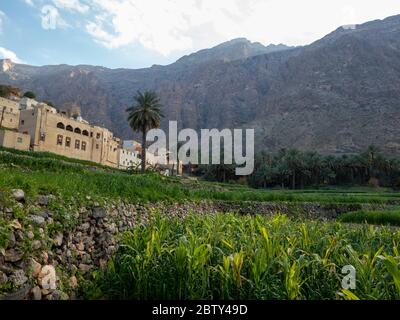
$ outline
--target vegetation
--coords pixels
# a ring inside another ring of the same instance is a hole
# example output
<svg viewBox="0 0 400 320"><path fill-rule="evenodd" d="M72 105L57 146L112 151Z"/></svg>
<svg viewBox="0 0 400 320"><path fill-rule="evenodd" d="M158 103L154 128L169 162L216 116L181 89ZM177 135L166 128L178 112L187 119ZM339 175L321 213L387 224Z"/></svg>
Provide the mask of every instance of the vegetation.
<svg viewBox="0 0 400 320"><path fill-rule="evenodd" d="M296 188L302 188L311 186L330 185L369 185L373 187L383 186L395 188L400 187L400 159L387 157L382 154L377 147L371 146L362 154L344 155L340 157L330 156L323 156L315 152L302 152L295 150L283 150L275 155L263 153L257 156L255 163L255 171L248 181L252 187L263 188L278 186Z"/></svg>
<svg viewBox="0 0 400 320"><path fill-rule="evenodd" d="M26 97L32 99L36 99L36 95L35 93L31 91L28 91L24 93L23 97Z"/></svg>
<svg viewBox="0 0 400 320"><path fill-rule="evenodd" d="M100 168L109 171L119 171L119 170L97 163L89 161L76 159L48 152L34 152L12 149L0 146L0 157L2 157L2 162L7 163L7 161L11 161L24 162L24 159L16 160L18 155L22 157L27 158L32 158L46 160L53 160L54 166L55 168L60 164L65 163L76 164L92 168ZM34 165L34 161L30 162L27 159L25 162L25 166L29 167ZM46 166L43 161L41 162L35 162L41 167Z"/></svg>
<svg viewBox="0 0 400 320"><path fill-rule="evenodd" d="M15 95L18 96L20 95L20 91L18 88L7 85L0 85L0 97L6 98L10 98L11 95Z"/></svg>
<svg viewBox="0 0 400 320"><path fill-rule="evenodd" d="M69 197L73 196L77 198L88 196L113 199L119 198L133 202L162 201L181 202L189 200L195 201L204 199L234 201L279 201L333 203L384 203L399 199L399 194L384 189L375 191L368 189L347 189L295 190L255 190L245 186L237 185L208 183L200 181L190 182L176 178L163 177L157 174L133 175L117 170L105 169L85 164L64 161L63 157L59 161L59 156L43 153L30 153L18 151L14 153L0 152L0 189L21 188L34 195L46 192Z"/></svg>
<svg viewBox="0 0 400 320"><path fill-rule="evenodd" d="M56 108L55 104L53 102L46 100L42 102L46 104L47 104L47 105L52 107L55 108Z"/></svg>
<svg viewBox="0 0 400 320"><path fill-rule="evenodd" d="M400 233L397 228L375 227L337 222L302 222L299 217L292 220L280 215L271 218L260 216L242 216L230 214L194 215L184 219L166 219L154 212L148 225L136 226L134 230L120 235L122 246L110 263L105 274L95 271L93 280L84 283L81 289L86 298L219 299L397 299L400 295L398 268L400 260L398 252ZM399 200L399 194L388 189L364 187L351 188L327 187L316 189L294 190L256 190L240 184L229 184L162 176L150 173L137 175L47 153L36 153L5 149L0 149L0 204L14 208L13 215L23 220L28 211L21 212L17 205L7 205L11 189L22 188L26 195L26 208L30 208L32 199L37 199L38 194L55 195L49 205L55 222L45 235L50 239L56 231L74 228L80 207L98 202L101 206L113 199L122 199L132 203L140 203L146 206L147 202L163 201L175 203L208 199L233 201L241 204L245 201L290 201L295 208L297 202L314 202L334 205L345 203L357 204L378 203L384 208ZM357 268L357 289L351 292L341 289L341 268L349 263ZM9 222L0 217L0 248L6 248L11 228ZM350 222L377 223L364 217ZM397 224L394 218L386 223ZM341 220L346 221L347 213Z"/></svg>
<svg viewBox="0 0 400 320"><path fill-rule="evenodd" d="M138 92L134 99L136 104L126 110L128 113L128 118L129 124L133 131L141 132L142 136L141 170L145 173L146 167L146 135L148 131L154 128L158 128L160 125L161 119L163 116L161 109L160 99L157 96L155 92L151 91L147 91L143 92Z"/></svg>
<svg viewBox="0 0 400 320"><path fill-rule="evenodd" d="M395 210L381 211L363 211L352 212L341 215L340 220L341 222L358 223L364 223L380 225L391 225L400 226L400 209Z"/></svg>
<svg viewBox="0 0 400 320"><path fill-rule="evenodd" d="M123 235L122 245L114 260L109 263L107 272L99 284L101 290L108 298L119 299L400 299L400 281L398 269L400 261L398 247L400 239L400 232L387 229L362 226L353 227L334 223L309 222L305 223L292 222L284 216L276 216L271 219L260 216L255 217L218 214L206 217L192 216L184 220L159 218L147 227L138 227ZM340 269L348 264L354 266L357 271L356 289L352 292L342 289L341 283L343 276Z"/></svg>

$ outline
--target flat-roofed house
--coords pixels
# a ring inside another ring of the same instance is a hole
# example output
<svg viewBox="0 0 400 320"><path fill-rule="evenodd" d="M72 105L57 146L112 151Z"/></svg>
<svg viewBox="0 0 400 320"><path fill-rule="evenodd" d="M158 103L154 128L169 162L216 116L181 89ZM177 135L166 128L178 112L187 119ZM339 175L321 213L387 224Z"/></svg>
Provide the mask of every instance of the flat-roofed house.
<svg viewBox="0 0 400 320"><path fill-rule="evenodd" d="M0 128L5 128L17 130L19 125L19 115L20 117L19 103L16 101L0 97Z"/></svg>
<svg viewBox="0 0 400 320"><path fill-rule="evenodd" d="M0 130L0 146L19 150L29 151L30 143L30 137L29 135L10 130Z"/></svg>
<svg viewBox="0 0 400 320"><path fill-rule="evenodd" d="M114 167L118 167L118 150L120 142L119 139L114 138L112 133L107 129L95 126L91 126L88 122L80 118L74 118L70 117L65 113L58 113L56 109L43 103L40 103L32 108L28 108L20 111L20 115L19 132L31 135L30 143L32 151L42 151L51 152L65 156L83 160L91 161Z"/></svg>
<svg viewBox="0 0 400 320"><path fill-rule="evenodd" d="M119 150L119 168L124 170L132 168L137 168L140 164L140 157L138 157L138 155L137 151L133 151L129 149L122 148L120 149Z"/></svg>

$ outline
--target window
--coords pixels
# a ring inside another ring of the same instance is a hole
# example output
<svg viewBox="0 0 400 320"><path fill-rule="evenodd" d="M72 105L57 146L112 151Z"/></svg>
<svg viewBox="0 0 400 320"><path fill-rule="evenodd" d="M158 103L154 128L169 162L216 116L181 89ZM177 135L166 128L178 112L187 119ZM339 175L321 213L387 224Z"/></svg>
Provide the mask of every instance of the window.
<svg viewBox="0 0 400 320"><path fill-rule="evenodd" d="M71 138L70 137L66 137L65 145L66 147L70 147L71 145Z"/></svg>
<svg viewBox="0 0 400 320"><path fill-rule="evenodd" d="M85 151L86 151L86 142L83 141L81 147L82 150Z"/></svg>
<svg viewBox="0 0 400 320"><path fill-rule="evenodd" d="M22 143L23 141L24 140L20 137L17 138L17 143Z"/></svg>
<svg viewBox="0 0 400 320"><path fill-rule="evenodd" d="M81 134L81 130L79 128L75 128L74 132L78 134Z"/></svg>
<svg viewBox="0 0 400 320"><path fill-rule="evenodd" d="M89 132L87 130L83 130L82 133L84 136L89 136Z"/></svg>
<svg viewBox="0 0 400 320"><path fill-rule="evenodd" d="M93 132L90 132L90 137L93 137Z"/></svg>
<svg viewBox="0 0 400 320"><path fill-rule="evenodd" d="M72 126L68 125L66 127L67 132L68 131L74 132L73 131L73 130Z"/></svg>
<svg viewBox="0 0 400 320"><path fill-rule="evenodd" d="M65 125L63 123L59 122L58 124L57 122L57 128L61 129L65 129Z"/></svg>
<svg viewBox="0 0 400 320"><path fill-rule="evenodd" d="M80 149L80 140L75 140L75 149Z"/></svg>
<svg viewBox="0 0 400 320"><path fill-rule="evenodd" d="M24 122L26 121L22 120L21 121L21 125L24 125Z"/></svg>
<svg viewBox="0 0 400 320"><path fill-rule="evenodd" d="M41 133L40 136L40 141L45 141L45 136L46 138L45 133Z"/></svg>
<svg viewBox="0 0 400 320"><path fill-rule="evenodd" d="M57 145L62 145L63 143L63 136L61 135L57 135Z"/></svg>
<svg viewBox="0 0 400 320"><path fill-rule="evenodd" d="M99 144L96 144L96 149L99 149Z"/></svg>
<svg viewBox="0 0 400 320"><path fill-rule="evenodd" d="M97 139L100 139L100 133L97 133L96 136Z"/></svg>

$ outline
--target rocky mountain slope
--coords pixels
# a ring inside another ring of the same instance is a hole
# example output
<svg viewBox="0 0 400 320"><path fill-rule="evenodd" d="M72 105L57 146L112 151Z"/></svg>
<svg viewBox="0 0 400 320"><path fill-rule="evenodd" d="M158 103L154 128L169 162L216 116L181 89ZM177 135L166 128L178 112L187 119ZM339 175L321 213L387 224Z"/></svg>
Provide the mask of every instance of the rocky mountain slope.
<svg viewBox="0 0 400 320"><path fill-rule="evenodd" d="M379 145L386 153L400 154L400 36L400 16L393 16L386 19L370 22L350 28L341 27L322 39L304 47L266 46L240 38L181 58L174 64L134 70L126 69L109 69L101 67L64 65L36 67L5 62L0 70L0 83L9 84L36 91L40 99L49 100L59 105L69 102L77 102L81 105L83 116L93 122L107 126L122 138L132 138L132 133L127 124L125 110L131 103L136 90L155 89L161 97L167 115L162 127L167 127L167 120L178 120L180 127L203 128L228 128L255 127L258 147L273 150L292 147L307 150L315 150L325 153L343 153L360 151L370 144Z"/></svg>

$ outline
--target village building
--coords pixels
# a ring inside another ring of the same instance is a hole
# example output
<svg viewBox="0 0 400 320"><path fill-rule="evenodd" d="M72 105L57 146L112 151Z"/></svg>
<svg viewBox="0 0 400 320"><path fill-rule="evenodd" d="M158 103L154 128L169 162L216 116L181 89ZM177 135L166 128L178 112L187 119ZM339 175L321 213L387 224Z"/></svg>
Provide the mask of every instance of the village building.
<svg viewBox="0 0 400 320"><path fill-rule="evenodd" d="M171 161L169 158L169 152L166 148L161 148L157 152L153 153L146 151L146 168L152 167L167 175L174 173L181 174L183 166L181 160L177 166L177 161ZM123 143L123 148L134 153L140 165L141 153L142 148L140 143L134 140L125 140Z"/></svg>
<svg viewBox="0 0 400 320"><path fill-rule="evenodd" d="M134 140L121 142L121 140L115 137L112 132L105 128L92 125L81 117L79 107L75 105L70 105L63 110L59 110L47 104L28 98L10 100L0 97L0 146L22 150L28 150L40 152L49 152L76 159L89 161L125 170L132 168L140 168L141 160L141 145ZM168 161L168 150L159 150L156 154L146 151L147 166L166 172L176 172L178 166L178 173L182 172L182 167Z"/></svg>
<svg viewBox="0 0 400 320"><path fill-rule="evenodd" d="M139 167L140 165L140 157L136 151L133 151L129 149L124 148L120 148L122 149L119 149L119 168L125 170L135 168L135 169Z"/></svg>
<svg viewBox="0 0 400 320"><path fill-rule="evenodd" d="M91 125L79 116L73 117L66 113L60 113L54 108L43 103L40 103L33 107L20 111L20 118L19 131L26 134L29 134L31 138L30 144L32 151L41 151L52 152L57 154L82 160L90 161L114 167L118 167L118 150L120 146L120 140L114 137L112 133L108 129Z"/></svg>
<svg viewBox="0 0 400 320"><path fill-rule="evenodd" d="M19 150L28 151L30 147L30 136L25 134L10 130L0 130L0 146Z"/></svg>
<svg viewBox="0 0 400 320"><path fill-rule="evenodd" d="M16 101L7 99L0 97L0 128L4 128L13 129L17 130L19 125L19 116L20 112L19 107L19 103Z"/></svg>

